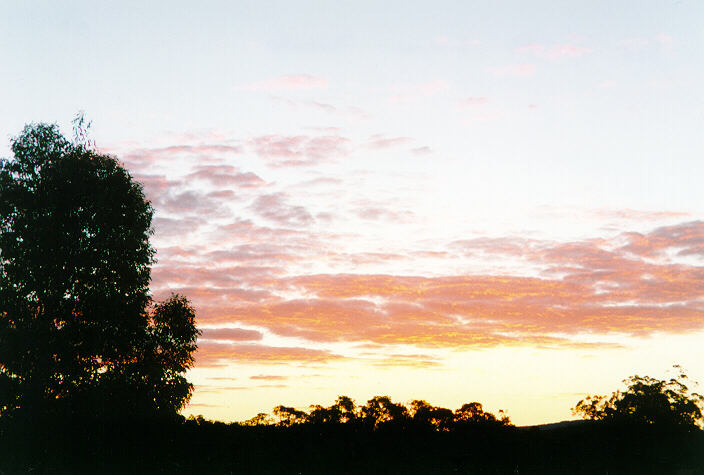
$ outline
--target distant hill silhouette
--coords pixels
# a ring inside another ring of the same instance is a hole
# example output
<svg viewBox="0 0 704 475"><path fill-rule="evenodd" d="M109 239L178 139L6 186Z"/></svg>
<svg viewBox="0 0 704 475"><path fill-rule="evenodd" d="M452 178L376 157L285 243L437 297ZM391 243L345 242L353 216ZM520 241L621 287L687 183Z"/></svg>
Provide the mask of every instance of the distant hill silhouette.
<svg viewBox="0 0 704 475"><path fill-rule="evenodd" d="M595 421L583 420L567 420L558 422L541 424L536 425L518 426L517 427L518 430L530 430L547 431L556 430L573 427L581 427L589 424L593 424Z"/></svg>

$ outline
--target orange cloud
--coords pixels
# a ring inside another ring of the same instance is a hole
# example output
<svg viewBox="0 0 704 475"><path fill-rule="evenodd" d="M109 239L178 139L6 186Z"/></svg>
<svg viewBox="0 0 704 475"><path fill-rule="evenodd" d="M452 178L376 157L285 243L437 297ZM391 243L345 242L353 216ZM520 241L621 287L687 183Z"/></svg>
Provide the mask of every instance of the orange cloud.
<svg viewBox="0 0 704 475"><path fill-rule="evenodd" d="M630 242L622 249L641 256L652 257L659 255L668 250L676 251L680 255L704 255L704 222L700 221L693 221L676 225L660 227L649 233L644 235L639 233L628 233L625 235Z"/></svg>
<svg viewBox="0 0 704 475"><path fill-rule="evenodd" d="M452 242L445 251L418 251L425 258L452 259L458 256L508 256L541 268L540 276L471 274L448 276L427 276L384 274L291 274L288 264L313 260L323 253L329 261L352 266L409 259L417 254L369 253L352 254L336 253L283 243L237 245L228 250L169 248L164 250L172 264L154 267L156 288L188 294L196 306L200 321L214 325L237 324L266 329L280 336L302 338L311 342L365 342L386 345L406 344L430 348L461 348L506 345L530 345L554 348L590 348L605 344L580 342L578 335L620 333L643 336L659 332L680 333L704 328L704 270L699 266L668 261L670 255L698 255L704 235L704 222L693 222L658 228L646 234L624 233L611 239L595 239L573 242L540 241L522 238L479 238ZM276 237L275 229L264 231L251 224L253 234L244 238ZM258 265L231 265L251 261Z"/></svg>
<svg viewBox="0 0 704 475"><path fill-rule="evenodd" d="M263 375L258 375L250 376L250 378L248 379L255 380L285 380L289 378L287 376L275 375Z"/></svg>
<svg viewBox="0 0 704 475"><path fill-rule="evenodd" d="M529 344L550 347L588 348L595 345L553 335L606 334L615 332L643 336L658 332L684 332L704 328L704 269L683 264L655 263L634 257L628 246L640 243L630 234L623 234L613 241L599 239L568 243L518 240L511 245L505 240L486 240L455 242L463 250L474 243L484 252L511 253L546 267L545 277L475 275L430 277L370 274L325 274L296 276L267 281L272 294L260 300L212 307L211 319L265 327L280 335L299 337L318 342L340 341L414 345L420 347L461 347ZM679 226L660 228L648 234L648 250L698 244L700 226L697 222ZM306 298L283 298L274 296L283 293L298 293ZM618 248L613 242L631 239L631 244Z"/></svg>
<svg viewBox="0 0 704 475"><path fill-rule="evenodd" d="M201 342L196 353L196 367L218 367L233 363L254 363L273 364L290 362L291 363L322 363L345 358L328 351L298 347L277 347L253 344L233 344L206 342Z"/></svg>
<svg viewBox="0 0 704 475"><path fill-rule="evenodd" d="M680 219L689 217L691 215L685 212L665 211L652 211L628 209L595 209L587 212L591 215L600 218L617 220L621 223L623 220L644 221L653 221L676 218Z"/></svg>
<svg viewBox="0 0 704 475"><path fill-rule="evenodd" d="M238 328L206 328L202 330L201 339L214 340L224 340L247 341L255 341L260 340L264 337L261 332L254 330L250 330Z"/></svg>
<svg viewBox="0 0 704 475"><path fill-rule="evenodd" d="M387 358L383 358L373 361L373 366L384 368L411 367L421 369L429 369L442 367L442 361L436 359L425 355L408 355L394 354Z"/></svg>

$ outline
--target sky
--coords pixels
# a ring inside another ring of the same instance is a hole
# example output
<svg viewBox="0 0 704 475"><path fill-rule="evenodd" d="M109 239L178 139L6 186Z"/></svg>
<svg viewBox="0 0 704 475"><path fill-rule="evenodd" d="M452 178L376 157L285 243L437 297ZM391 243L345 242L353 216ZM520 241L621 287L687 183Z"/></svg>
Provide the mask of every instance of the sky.
<svg viewBox="0 0 704 475"><path fill-rule="evenodd" d="M492 413L503 409L517 425L574 419L570 409L587 394L609 394L630 374L669 377L672 365L681 364L692 380L704 381L704 190L704 132L704 2L682 0L610 2L404 1L5 2L0 5L0 157L10 157L9 142L29 122L57 123L70 137L72 117L84 110L98 149L116 156L144 188L155 209L153 244L158 252L150 289L157 300L177 291L192 300L202 334L190 378L196 389L184 413L225 421L244 421L279 404L306 409L312 404L330 405L343 393L361 404L379 394L403 403L417 398L451 409L476 400Z"/></svg>

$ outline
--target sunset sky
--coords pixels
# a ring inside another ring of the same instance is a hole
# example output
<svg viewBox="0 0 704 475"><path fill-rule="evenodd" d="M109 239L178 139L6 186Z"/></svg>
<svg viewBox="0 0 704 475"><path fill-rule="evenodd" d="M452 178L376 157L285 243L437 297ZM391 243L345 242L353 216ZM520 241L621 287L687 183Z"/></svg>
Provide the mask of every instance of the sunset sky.
<svg viewBox="0 0 704 475"><path fill-rule="evenodd" d="M155 209L153 245L158 250L151 291L157 299L181 292L193 302L203 334L190 378L196 388L185 412L225 421L248 419L281 404L307 409L310 404L330 405L342 393L361 403L378 394L404 403L417 398L452 409L476 400L492 413L503 408L517 425L573 419L570 409L588 393L611 393L630 374L665 377L674 363L704 385L704 101L704 1L599 2L402 1L4 2L0 7L0 157L10 157L9 140L28 122L56 122L70 137L72 117L84 109L98 148L117 157L144 187Z"/></svg>

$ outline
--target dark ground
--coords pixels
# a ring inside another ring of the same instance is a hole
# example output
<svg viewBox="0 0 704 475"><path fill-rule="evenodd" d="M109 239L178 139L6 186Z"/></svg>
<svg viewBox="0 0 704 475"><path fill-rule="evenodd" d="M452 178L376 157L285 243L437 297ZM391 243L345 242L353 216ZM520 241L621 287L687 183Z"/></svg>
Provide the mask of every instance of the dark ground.
<svg viewBox="0 0 704 475"><path fill-rule="evenodd" d="M450 432L436 432L420 426L390 423L375 430L361 424L306 424L289 427L263 426L251 427L198 420L109 420L58 418L49 422L28 419L0 422L0 474L112 473L319 474L621 474L704 474L704 432L643 426L620 426L588 422L519 428L470 426Z"/></svg>

